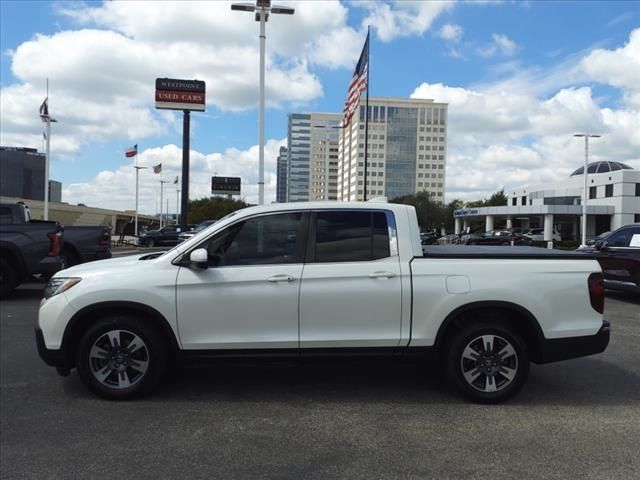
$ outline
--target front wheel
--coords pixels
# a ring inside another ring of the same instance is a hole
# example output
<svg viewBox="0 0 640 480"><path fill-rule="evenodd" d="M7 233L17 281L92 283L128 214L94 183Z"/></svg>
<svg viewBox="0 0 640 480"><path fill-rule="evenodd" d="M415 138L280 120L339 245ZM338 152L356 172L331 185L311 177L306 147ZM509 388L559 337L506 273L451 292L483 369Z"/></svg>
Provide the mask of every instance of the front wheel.
<svg viewBox="0 0 640 480"><path fill-rule="evenodd" d="M156 329L135 317L125 316L113 316L99 321L88 330L81 339L77 360L78 372L83 382L93 391L103 398L115 400L125 400L142 396L152 390L157 384L165 371L167 348L163 337Z"/></svg>
<svg viewBox="0 0 640 480"><path fill-rule="evenodd" d="M515 395L523 386L529 374L529 355L525 344L517 333L499 324L489 324L476 323L463 328L455 334L449 343L446 353L447 376L453 385L472 401L480 403L496 403L501 402Z"/></svg>
<svg viewBox="0 0 640 480"><path fill-rule="evenodd" d="M8 295L15 289L18 284L18 277L16 271L10 263L4 259L0 258L0 297L4 297Z"/></svg>

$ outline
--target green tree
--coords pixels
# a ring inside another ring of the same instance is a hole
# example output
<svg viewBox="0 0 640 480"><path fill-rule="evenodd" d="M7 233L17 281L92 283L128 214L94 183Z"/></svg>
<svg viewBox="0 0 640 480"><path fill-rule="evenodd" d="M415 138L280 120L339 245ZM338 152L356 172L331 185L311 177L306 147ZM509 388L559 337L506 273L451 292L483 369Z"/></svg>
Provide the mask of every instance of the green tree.
<svg viewBox="0 0 640 480"><path fill-rule="evenodd" d="M231 200L221 197L212 197L210 198L203 198L189 202L188 223L196 224L209 219L219 219L232 212L250 206L242 200Z"/></svg>
<svg viewBox="0 0 640 480"><path fill-rule="evenodd" d="M491 195L490 199L484 199L475 201L467 202L465 206L472 208L491 206L506 206L508 202L507 196L505 194L503 189Z"/></svg>

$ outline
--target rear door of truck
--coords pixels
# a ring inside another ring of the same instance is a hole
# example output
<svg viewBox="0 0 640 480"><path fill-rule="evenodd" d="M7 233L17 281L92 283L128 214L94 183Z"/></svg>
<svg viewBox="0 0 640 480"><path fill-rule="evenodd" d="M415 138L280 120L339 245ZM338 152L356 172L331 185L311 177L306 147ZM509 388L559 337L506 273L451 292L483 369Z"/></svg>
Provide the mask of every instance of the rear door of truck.
<svg viewBox="0 0 640 480"><path fill-rule="evenodd" d="M395 233L395 221L392 212L382 209L337 209L312 212L307 252L300 289L300 348L396 347L399 343L401 328L401 271Z"/></svg>

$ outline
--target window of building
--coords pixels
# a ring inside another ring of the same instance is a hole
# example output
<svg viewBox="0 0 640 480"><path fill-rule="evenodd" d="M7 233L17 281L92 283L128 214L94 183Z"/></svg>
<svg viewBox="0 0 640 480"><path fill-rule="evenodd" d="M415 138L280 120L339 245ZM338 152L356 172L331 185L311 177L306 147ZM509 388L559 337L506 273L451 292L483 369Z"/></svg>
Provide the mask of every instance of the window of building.
<svg viewBox="0 0 640 480"><path fill-rule="evenodd" d="M336 262L369 261L384 258L390 256L388 228L385 212L355 211L333 211L331 212L318 212L316 219L315 262Z"/></svg>
<svg viewBox="0 0 640 480"><path fill-rule="evenodd" d="M613 195L613 184L610 184L605 186L605 197L612 197Z"/></svg>
<svg viewBox="0 0 640 480"><path fill-rule="evenodd" d="M426 122L428 124L432 124L433 122L433 109L431 108L427 108L426 111L426 117L427 115ZM432 130L429 128L426 130L430 132Z"/></svg>
<svg viewBox="0 0 640 480"><path fill-rule="evenodd" d="M526 205L526 196L522 196L521 199L521 205L524 205L522 206Z"/></svg>
<svg viewBox="0 0 640 480"><path fill-rule="evenodd" d="M418 187L423 187L423 182L418 182Z"/></svg>
<svg viewBox="0 0 640 480"><path fill-rule="evenodd" d="M597 187L595 186L593 186L589 188L589 197L590 199L594 199L597 198Z"/></svg>
<svg viewBox="0 0 640 480"><path fill-rule="evenodd" d="M516 206L517 204L517 197L512 197L512 206Z"/></svg>
<svg viewBox="0 0 640 480"><path fill-rule="evenodd" d="M360 121L364 121L365 119L364 114L365 110L365 106L361 105L360 108L359 117Z"/></svg>
<svg viewBox="0 0 640 480"><path fill-rule="evenodd" d="M210 266L255 265L270 264L299 263L303 260L302 255L304 242L298 242L298 238L302 238L300 230L302 226L302 213L298 212L263 216L249 219L230 226L212 238L207 247Z"/></svg>
<svg viewBox="0 0 640 480"><path fill-rule="evenodd" d="M374 106L373 109L373 121L376 122L378 121L378 116L379 108L378 106Z"/></svg>
<svg viewBox="0 0 640 480"><path fill-rule="evenodd" d="M385 121L385 108L386 107L382 106L380 108L380 121L383 122Z"/></svg>
<svg viewBox="0 0 640 480"><path fill-rule="evenodd" d="M639 196L640 198L640 183L636 183L635 186L635 196Z"/></svg>
<svg viewBox="0 0 640 480"><path fill-rule="evenodd" d="M424 176L424 174L423 173L419 173L418 176L418 178L423 178Z"/></svg>

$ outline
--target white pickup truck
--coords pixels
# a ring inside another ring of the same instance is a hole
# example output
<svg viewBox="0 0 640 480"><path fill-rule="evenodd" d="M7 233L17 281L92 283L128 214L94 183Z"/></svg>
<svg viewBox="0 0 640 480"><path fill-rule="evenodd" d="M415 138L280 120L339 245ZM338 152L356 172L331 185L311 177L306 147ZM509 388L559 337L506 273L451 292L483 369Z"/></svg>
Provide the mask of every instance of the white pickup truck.
<svg viewBox="0 0 640 480"><path fill-rule="evenodd" d="M423 253L415 211L411 206L373 202L284 204L246 208L229 215L191 239L166 252L107 260L76 266L55 274L46 288L36 329L37 348L44 361L66 376L75 367L87 386L104 398L124 399L143 395L159 382L169 361L187 360L200 361L217 357L388 354L438 355L451 382L470 399L484 403L499 402L519 392L528 377L529 362L544 363L598 353L608 347L609 323L603 320L604 292L601 270L597 261L582 254L524 247L426 247Z"/></svg>

